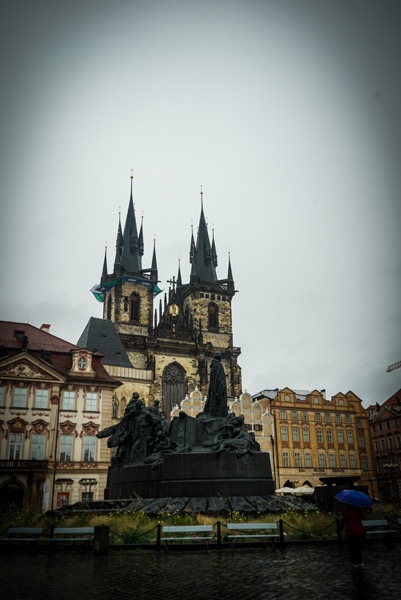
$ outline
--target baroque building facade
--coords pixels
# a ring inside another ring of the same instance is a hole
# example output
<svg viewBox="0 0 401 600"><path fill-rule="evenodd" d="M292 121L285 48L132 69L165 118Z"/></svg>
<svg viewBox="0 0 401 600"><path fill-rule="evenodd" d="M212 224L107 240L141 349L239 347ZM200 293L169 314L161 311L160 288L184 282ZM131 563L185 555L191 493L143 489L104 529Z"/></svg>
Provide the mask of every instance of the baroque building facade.
<svg viewBox="0 0 401 600"><path fill-rule="evenodd" d="M108 269L106 254L104 258L101 280L92 290L97 299L103 302L103 328L99 320L91 319L77 344L99 349L104 338L103 329L112 335L107 323L112 323L122 345L118 361L114 355L112 363L106 355L102 361L110 375L121 380L122 384L115 392L116 414L120 418L133 392L138 392L147 405L158 399L169 419L173 407L197 388L203 396L207 393L210 365L214 352L220 352L227 380L228 396L232 400L242 393L241 370L237 360L241 350L233 344L232 300L236 292L229 258L227 278L219 279L217 275L218 260L214 236L210 239L203 208L203 195L201 191L201 210L196 241L192 231L189 256L191 268L189 282L183 282L180 265L176 276L168 281L169 287L162 300L155 298L160 292L155 244L150 268L143 268L144 243L143 222L138 230L133 199L133 184L131 176L131 192L124 227L118 222L115 257L111 274Z"/></svg>
<svg viewBox="0 0 401 600"><path fill-rule="evenodd" d="M50 334L48 325L43 325L40 329L26 323L0 321L0 506L12 504L45 510L80 500L102 499L111 453L96 439L96 432L111 424L113 390L121 384L111 377L100 362L101 355L74 345Z"/></svg>
<svg viewBox="0 0 401 600"><path fill-rule="evenodd" d="M370 419L370 423L377 480L377 485L376 492L379 498L383 501L389 501L399 503L401 496L401 388L389 398L381 405L377 404L369 407Z"/></svg>
<svg viewBox="0 0 401 600"><path fill-rule="evenodd" d="M261 406L262 412L270 414L272 463L277 488L286 487L298 487L304 484L314 486L336 483L355 483L368 486L375 477L367 410L362 407L362 402L353 392L339 393L327 401L324 391L296 391L289 388L270 390L264 390L253 396L253 400Z"/></svg>

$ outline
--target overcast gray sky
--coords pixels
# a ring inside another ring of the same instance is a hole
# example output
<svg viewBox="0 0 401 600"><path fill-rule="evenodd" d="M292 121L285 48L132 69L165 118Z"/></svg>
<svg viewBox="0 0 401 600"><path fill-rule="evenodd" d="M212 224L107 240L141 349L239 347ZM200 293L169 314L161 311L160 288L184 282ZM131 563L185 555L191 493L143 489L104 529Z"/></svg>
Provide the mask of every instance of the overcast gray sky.
<svg viewBox="0 0 401 600"><path fill-rule="evenodd" d="M138 219L144 214L145 252L143 267L150 266L155 235L161 288L176 272L180 256L183 280L188 282L191 221L197 226L200 212L200 184L204 191L204 207L210 230L213 226L219 259L218 277L226 278L229 250L238 294L233 299L234 344L242 348L243 388L254 394L265 388L326 389L329 396L352 389L367 404L383 401L401 387L401 369L388 375L387 366L401 359L401 258L399 238L401 219L401 68L401 3L397 0L218 0L208 1L3 0L0 10L1 78L1 307L0 319L52 325L50 332L75 344L91 315L100 317L103 309L88 290L99 281L106 242L110 269L113 265L119 206L124 220L129 199L130 169L134 171L134 197Z"/></svg>

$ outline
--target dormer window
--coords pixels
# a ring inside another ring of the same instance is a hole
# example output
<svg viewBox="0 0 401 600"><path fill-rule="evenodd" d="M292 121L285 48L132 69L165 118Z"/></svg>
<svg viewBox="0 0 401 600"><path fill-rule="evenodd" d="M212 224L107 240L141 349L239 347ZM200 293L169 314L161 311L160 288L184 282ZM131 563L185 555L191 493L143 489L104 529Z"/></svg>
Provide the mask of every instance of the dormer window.
<svg viewBox="0 0 401 600"><path fill-rule="evenodd" d="M85 350L72 351L72 363L71 372L77 372L81 374L89 375L93 376L94 372L92 368L92 352Z"/></svg>
<svg viewBox="0 0 401 600"><path fill-rule="evenodd" d="M81 356L78 360L78 368L81 370L85 370L87 366L87 361L86 357Z"/></svg>

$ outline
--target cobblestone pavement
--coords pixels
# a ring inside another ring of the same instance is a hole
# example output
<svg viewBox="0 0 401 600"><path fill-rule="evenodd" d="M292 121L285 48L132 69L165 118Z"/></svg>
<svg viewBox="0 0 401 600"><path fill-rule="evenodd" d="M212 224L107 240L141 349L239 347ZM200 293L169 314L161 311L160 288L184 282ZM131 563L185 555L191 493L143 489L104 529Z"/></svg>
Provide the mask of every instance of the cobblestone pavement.
<svg viewBox="0 0 401 600"><path fill-rule="evenodd" d="M336 600L396 600L400 597L401 579L400 565L401 547L398 543L392 549L376 543L365 551L365 573L363 581L354 581L346 549L339 550L337 546L289 546L283 550L261 549L245 549L177 552L173 551L112 551L106 556L94 556L89 552L25 553L1 554L0 589L3 598L10 600L69 600L79 598L86 600L154 599L173 600L238 600L313 600L327 599Z"/></svg>

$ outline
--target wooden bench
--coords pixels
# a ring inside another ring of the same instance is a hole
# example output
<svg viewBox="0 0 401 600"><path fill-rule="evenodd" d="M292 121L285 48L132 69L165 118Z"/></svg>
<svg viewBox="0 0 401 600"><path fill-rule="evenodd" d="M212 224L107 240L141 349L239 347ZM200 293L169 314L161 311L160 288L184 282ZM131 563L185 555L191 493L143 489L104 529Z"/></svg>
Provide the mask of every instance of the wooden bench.
<svg viewBox="0 0 401 600"><path fill-rule="evenodd" d="M279 538L278 529L278 524L275 522L269 522L267 523L227 523L227 532L226 539L231 541L233 546L234 540L244 540L248 539L263 540L271 539L274 545Z"/></svg>
<svg viewBox="0 0 401 600"><path fill-rule="evenodd" d="M37 543L39 539L43 534L43 528L39 527L9 527L8 529L0 539L1 542L8 543L16 542L17 543Z"/></svg>
<svg viewBox="0 0 401 600"><path fill-rule="evenodd" d="M188 542L205 542L206 544L214 538L213 529L213 525L194 525L190 526L162 526L160 542L164 542L165 546L171 541Z"/></svg>
<svg viewBox="0 0 401 600"><path fill-rule="evenodd" d="M387 519L377 519L375 520L363 520L362 522L366 530L367 537L374 536L382 536L386 537L391 538L394 533L396 533L396 530L391 530Z"/></svg>
<svg viewBox="0 0 401 600"><path fill-rule="evenodd" d="M48 540L49 544L73 544L78 543L86 545L93 543L94 539L94 527L55 527L52 531L51 536Z"/></svg>

